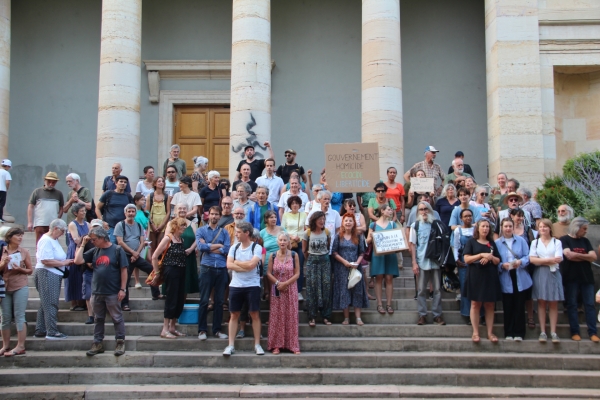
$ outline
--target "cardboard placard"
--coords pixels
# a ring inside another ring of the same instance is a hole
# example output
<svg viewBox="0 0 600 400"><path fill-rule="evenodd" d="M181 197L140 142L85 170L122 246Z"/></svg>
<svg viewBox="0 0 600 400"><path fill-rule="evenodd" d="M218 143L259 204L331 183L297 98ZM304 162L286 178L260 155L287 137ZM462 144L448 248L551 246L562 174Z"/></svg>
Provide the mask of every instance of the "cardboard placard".
<svg viewBox="0 0 600 400"><path fill-rule="evenodd" d="M356 192L372 192L374 185L380 181L378 143L341 143L339 144L325 144L326 172L326 179L331 192L353 193Z"/></svg>
<svg viewBox="0 0 600 400"><path fill-rule="evenodd" d="M421 178L411 177L411 190L418 193L429 193L434 192L434 186L435 178Z"/></svg>
<svg viewBox="0 0 600 400"><path fill-rule="evenodd" d="M400 228L388 230L373 232L372 239L373 237L374 250L376 255L382 255L399 252L408 249L408 244L404 235L404 230Z"/></svg>

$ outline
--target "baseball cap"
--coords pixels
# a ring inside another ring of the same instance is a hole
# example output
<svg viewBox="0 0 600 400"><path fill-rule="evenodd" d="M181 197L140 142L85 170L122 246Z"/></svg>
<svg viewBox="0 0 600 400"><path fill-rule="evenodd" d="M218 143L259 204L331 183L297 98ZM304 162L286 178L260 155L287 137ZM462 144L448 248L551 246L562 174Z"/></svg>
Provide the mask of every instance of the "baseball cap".
<svg viewBox="0 0 600 400"><path fill-rule="evenodd" d="M296 151L292 149L288 149L286 150L285 150L284 154L289 153L296 155Z"/></svg>
<svg viewBox="0 0 600 400"><path fill-rule="evenodd" d="M435 148L436 147L431 146L427 146L425 149L425 152L438 152L440 151Z"/></svg>
<svg viewBox="0 0 600 400"><path fill-rule="evenodd" d="M103 221L99 219L93 219L90 224L93 227L103 227Z"/></svg>
<svg viewBox="0 0 600 400"><path fill-rule="evenodd" d="M1 163L1 165L6 166L12 167L12 162L8 159L3 159Z"/></svg>
<svg viewBox="0 0 600 400"><path fill-rule="evenodd" d="M462 151L458 151L455 153L455 157L457 158L460 157L464 157L464 153Z"/></svg>
<svg viewBox="0 0 600 400"><path fill-rule="evenodd" d="M246 145L248 146L244 147L244 151L245 151L250 148L255 149L255 147L251 145Z"/></svg>

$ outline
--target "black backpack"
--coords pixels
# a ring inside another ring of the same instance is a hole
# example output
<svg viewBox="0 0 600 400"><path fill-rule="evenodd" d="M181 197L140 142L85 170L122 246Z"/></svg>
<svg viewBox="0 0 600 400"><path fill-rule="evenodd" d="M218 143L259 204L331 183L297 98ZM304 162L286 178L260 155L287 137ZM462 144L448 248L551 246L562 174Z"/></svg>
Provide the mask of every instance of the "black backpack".
<svg viewBox="0 0 600 400"><path fill-rule="evenodd" d="M450 245L450 240L451 232L448 226L447 226L438 220L433 220L431 226L431 231L428 242L425 257L435 262L440 266L456 264L454 258ZM415 228L417 239L417 247L418 245L418 237L419 221L415 221Z"/></svg>
<svg viewBox="0 0 600 400"><path fill-rule="evenodd" d="M92 220L97 218L96 211L96 207L93 197L91 201L91 206L90 210L86 210L86 215L85 217L87 222L91 222ZM77 193L79 197L79 193L84 189L86 188L82 187L81 187L79 191Z"/></svg>
<svg viewBox="0 0 600 400"><path fill-rule="evenodd" d="M102 211L102 218L105 222L106 220L106 211L108 207L110 200L114 194L114 190L109 190L111 191L106 192L107 194L106 198L101 211ZM128 197L128 202L132 204L133 204L133 198L130 193L125 193ZM87 214L86 212L86 216L87 218Z"/></svg>

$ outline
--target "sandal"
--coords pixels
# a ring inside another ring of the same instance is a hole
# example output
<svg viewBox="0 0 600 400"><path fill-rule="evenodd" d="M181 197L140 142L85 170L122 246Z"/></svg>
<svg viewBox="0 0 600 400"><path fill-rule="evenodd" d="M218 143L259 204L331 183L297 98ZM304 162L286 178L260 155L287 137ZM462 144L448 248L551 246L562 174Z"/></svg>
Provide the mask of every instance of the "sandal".
<svg viewBox="0 0 600 400"><path fill-rule="evenodd" d="M391 315L392 313L393 315L394 311L392 307L393 306L387 305L386 308L387 313Z"/></svg>
<svg viewBox="0 0 600 400"><path fill-rule="evenodd" d="M5 353L9 351L9 349L2 348L1 350L0 348L0 358L2 355L3 357Z"/></svg>
<svg viewBox="0 0 600 400"><path fill-rule="evenodd" d="M382 314L382 315L386 313L384 310L383 306L382 305L378 305L377 307L377 311L381 314Z"/></svg>
<svg viewBox="0 0 600 400"><path fill-rule="evenodd" d="M302 353L299 351L294 351L293 354L295 355L299 355Z"/></svg>
<svg viewBox="0 0 600 400"><path fill-rule="evenodd" d="M473 334L472 337L472 341L475 343L479 343L480 341L480 336L476 334Z"/></svg>
<svg viewBox="0 0 600 400"><path fill-rule="evenodd" d="M170 331L170 333L178 337L186 337L187 335L176 330L174 331Z"/></svg>
<svg viewBox="0 0 600 400"><path fill-rule="evenodd" d="M342 321L342 325L349 325L349 318L345 318L343 322Z"/></svg>
<svg viewBox="0 0 600 400"><path fill-rule="evenodd" d="M215 304L211 303L207 306L207 311L213 311L214 307L214 305Z"/></svg>
<svg viewBox="0 0 600 400"><path fill-rule="evenodd" d="M4 352L4 357L11 357L20 355L24 355L26 354L26 350L24 349L20 351L14 351L16 350L9 351L5 353Z"/></svg>
<svg viewBox="0 0 600 400"><path fill-rule="evenodd" d="M324 325L332 325L332 324L328 319L324 318L323 321Z"/></svg>
<svg viewBox="0 0 600 400"><path fill-rule="evenodd" d="M122 307L122 311L131 311L131 307L130 309L129 305L125 305Z"/></svg>
<svg viewBox="0 0 600 400"><path fill-rule="evenodd" d="M494 343L498 343L498 337L493 334L492 334L488 336L488 338L490 341L490 342Z"/></svg>
<svg viewBox="0 0 600 400"><path fill-rule="evenodd" d="M275 348L274 350L273 348L272 354L276 355L279 354L280 354L280 350L279 348Z"/></svg>
<svg viewBox="0 0 600 400"><path fill-rule="evenodd" d="M527 322L528 327L531 329L535 329L536 325L534 320L533 318L529 318Z"/></svg>
<svg viewBox="0 0 600 400"><path fill-rule="evenodd" d="M315 320L313 319L309 321L308 325L311 327L315 327L316 325Z"/></svg>
<svg viewBox="0 0 600 400"><path fill-rule="evenodd" d="M356 318L356 324L359 326L363 326L364 324L364 323L361 318Z"/></svg>
<svg viewBox="0 0 600 400"><path fill-rule="evenodd" d="M160 335L161 338L168 339L175 339L178 337L173 334L174 333L168 332L162 332Z"/></svg>

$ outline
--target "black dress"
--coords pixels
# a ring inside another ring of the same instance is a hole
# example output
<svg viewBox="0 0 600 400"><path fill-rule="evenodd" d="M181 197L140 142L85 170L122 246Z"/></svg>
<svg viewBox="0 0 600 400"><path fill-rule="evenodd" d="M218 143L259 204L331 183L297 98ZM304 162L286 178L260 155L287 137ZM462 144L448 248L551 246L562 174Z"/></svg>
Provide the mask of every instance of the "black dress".
<svg viewBox="0 0 600 400"><path fill-rule="evenodd" d="M485 302L494 302L502 300L501 284L499 278L498 265L489 262L482 266L478 260L477 262L468 264L467 269L467 274L465 286L465 295L470 301ZM489 245L480 244L476 239L472 238L465 245L463 255L474 255L492 252L495 257L500 258L500 255L494 242L490 242Z"/></svg>

